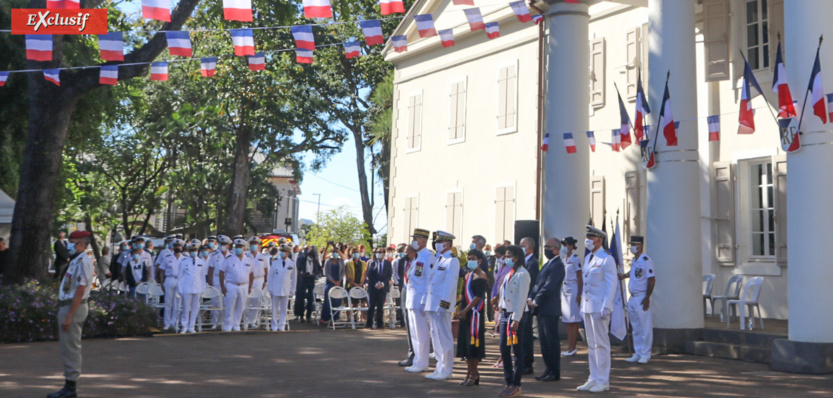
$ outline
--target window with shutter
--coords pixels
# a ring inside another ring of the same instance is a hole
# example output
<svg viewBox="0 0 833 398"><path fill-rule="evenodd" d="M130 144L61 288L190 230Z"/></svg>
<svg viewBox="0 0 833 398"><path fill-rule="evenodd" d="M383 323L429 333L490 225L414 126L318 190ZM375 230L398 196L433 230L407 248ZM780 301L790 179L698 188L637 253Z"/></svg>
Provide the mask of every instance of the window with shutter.
<svg viewBox="0 0 833 398"><path fill-rule="evenodd" d="M706 81L718 81L730 79L730 42L729 38L730 30L730 10L729 0L704 0L703 4L704 34L704 38Z"/></svg>
<svg viewBox="0 0 833 398"><path fill-rule="evenodd" d="M591 179L591 202L590 206L591 210L591 217L596 227L601 227L602 220L604 219L605 205L605 182L603 176L593 176Z"/></svg>
<svg viewBox="0 0 833 398"><path fill-rule="evenodd" d="M774 192L773 171L773 165L770 159L760 161L747 162L743 164L749 166L749 182L746 186L751 188L749 197L749 213L750 241L751 257L775 257Z"/></svg>
<svg viewBox="0 0 833 398"><path fill-rule="evenodd" d="M605 42L604 38L591 39L590 47L590 53L591 57L590 64L590 86L591 90L590 97L592 106L597 109L603 107L605 103Z"/></svg>
<svg viewBox="0 0 833 398"><path fill-rule="evenodd" d="M407 136L408 144L407 148L412 151L419 150L421 145L421 130L422 108L422 94L420 93L409 97L408 108L408 132Z"/></svg>
<svg viewBox="0 0 833 398"><path fill-rule="evenodd" d="M453 192L447 194L446 215L446 225L447 231L461 239L462 235L462 192Z"/></svg>
<svg viewBox="0 0 833 398"><path fill-rule="evenodd" d="M462 80L451 84L450 95L449 142L452 143L462 142L465 138L466 102L466 81Z"/></svg>
<svg viewBox="0 0 833 398"><path fill-rule="evenodd" d="M746 55L751 68L755 70L767 68L770 66L770 32L769 28L770 18L768 0L745 0L745 24L744 22L746 37L745 43L746 51Z"/></svg>
<svg viewBox="0 0 833 398"><path fill-rule="evenodd" d="M714 222L715 222L716 243L715 248L717 261L725 265L730 265L734 263L735 253L734 182L734 165L730 162L716 162L714 166L715 190Z"/></svg>
<svg viewBox="0 0 833 398"><path fill-rule="evenodd" d="M632 235L642 235L640 221L642 212L641 211L640 198L639 171L631 171L625 173L626 184L626 188L624 216L624 237L628 242Z"/></svg>
<svg viewBox="0 0 833 398"><path fill-rule="evenodd" d="M775 225L775 246L776 260L779 266L787 266L787 225L788 221L787 206L787 160L786 155L778 155L773 160L775 191L774 195Z"/></svg>
<svg viewBox="0 0 833 398"><path fill-rule="evenodd" d="M511 133L517 131L517 61L511 65L500 68L498 72L498 101L497 124L497 133L502 134Z"/></svg>
<svg viewBox="0 0 833 398"><path fill-rule="evenodd" d="M625 60L626 70L626 86L625 93L627 100L632 101L636 99L636 87L639 69L641 62L641 46L640 27L636 27L626 33L626 56Z"/></svg>

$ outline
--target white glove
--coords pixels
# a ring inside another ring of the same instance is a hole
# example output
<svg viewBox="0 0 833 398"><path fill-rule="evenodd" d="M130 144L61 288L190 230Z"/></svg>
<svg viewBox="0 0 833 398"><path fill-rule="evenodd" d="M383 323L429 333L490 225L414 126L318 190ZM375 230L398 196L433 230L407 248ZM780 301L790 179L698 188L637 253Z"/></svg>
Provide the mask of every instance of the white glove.
<svg viewBox="0 0 833 398"><path fill-rule="evenodd" d="M611 310L607 308L604 308L602 312L601 318L604 319L608 319L611 315Z"/></svg>

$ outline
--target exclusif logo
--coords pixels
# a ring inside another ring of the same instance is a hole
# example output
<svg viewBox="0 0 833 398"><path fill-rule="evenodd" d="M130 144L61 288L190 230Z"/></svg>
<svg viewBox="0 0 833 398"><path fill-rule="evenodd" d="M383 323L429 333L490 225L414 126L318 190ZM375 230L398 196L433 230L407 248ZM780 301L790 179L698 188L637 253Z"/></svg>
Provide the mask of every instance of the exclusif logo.
<svg viewBox="0 0 833 398"><path fill-rule="evenodd" d="M62 34L66 35L79 34L107 34L107 9L52 10L48 9L12 9L12 34Z"/></svg>

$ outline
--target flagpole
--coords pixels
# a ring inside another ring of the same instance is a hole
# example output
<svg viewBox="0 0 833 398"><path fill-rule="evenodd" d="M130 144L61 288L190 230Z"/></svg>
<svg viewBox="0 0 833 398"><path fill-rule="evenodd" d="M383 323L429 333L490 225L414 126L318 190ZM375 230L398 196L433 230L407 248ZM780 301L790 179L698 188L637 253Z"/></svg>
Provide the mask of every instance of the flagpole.
<svg viewBox="0 0 833 398"><path fill-rule="evenodd" d="M798 128L798 133L799 135L801 131L801 127L803 120L804 112L806 108L806 101L808 97L810 90L809 86L805 91L805 97L801 107L801 114L799 119ZM820 50L820 47L823 41L823 35L821 35L819 39L819 43L817 49L816 58L818 58ZM812 78L812 71L811 73L811 80Z"/></svg>
<svg viewBox="0 0 833 398"><path fill-rule="evenodd" d="M663 97L660 113L658 117L653 146L651 148L651 155L653 155L657 152L655 151L656 147L660 125L662 124L662 120L664 116L664 110L665 112L664 103L664 92ZM670 68L667 73L667 76L665 84L665 88L667 88L668 83L670 79Z"/></svg>
<svg viewBox="0 0 833 398"><path fill-rule="evenodd" d="M632 342L632 336L629 325L627 309L624 292L623 283L621 279L618 280L619 285L620 295L622 302L623 310L623 314L625 322L626 330L625 342L628 349L629 354L634 354L634 348ZM625 266L624 261L624 257L623 255L620 259L622 269L621 270L623 275ZM616 218L616 222L618 225L619 213L619 208L617 208ZM617 244L618 251L622 252L622 245ZM616 236L617 240L622 238L620 236ZM619 255L619 253L614 253L615 257ZM617 269L617 280L619 273ZM631 335L631 339L627 338ZM615 228L613 227L615 234Z"/></svg>
<svg viewBox="0 0 833 398"><path fill-rule="evenodd" d="M767 101L765 101L767 104L766 108L770 111L771 115L776 123L777 126L778 120L778 119ZM744 54L740 48L739 52L744 60L745 64L744 69L748 63L748 62ZM763 92L760 93L764 98L766 100L766 97ZM748 98L748 101L751 102L751 92L750 94L750 98ZM745 85L748 82L744 82Z"/></svg>
<svg viewBox="0 0 833 398"><path fill-rule="evenodd" d="M618 99L621 101L621 95L615 82L614 81L614 86L617 92ZM634 126L632 122L628 116L628 120L630 128L630 129L635 131Z"/></svg>

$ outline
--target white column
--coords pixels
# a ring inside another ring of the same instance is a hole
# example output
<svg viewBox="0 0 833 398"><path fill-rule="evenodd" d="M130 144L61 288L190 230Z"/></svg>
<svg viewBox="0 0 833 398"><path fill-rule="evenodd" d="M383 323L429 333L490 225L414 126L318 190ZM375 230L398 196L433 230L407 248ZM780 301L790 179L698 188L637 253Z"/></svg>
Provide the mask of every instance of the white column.
<svg viewBox="0 0 833 398"><path fill-rule="evenodd" d="M833 301L833 290L829 287L833 278L833 267L829 250L833 217L833 208L830 204L833 193L833 124L822 125L820 119L813 114L812 99L808 98L802 126L802 148L798 153L788 154L787 210L788 214L788 254L789 274L788 278L789 340L802 342L833 343L833 312L829 309ZM784 50L788 76L794 99L801 103L804 99L820 35L824 34L825 39L820 52L823 78L827 92L833 91L833 32L830 17L833 13L833 0L786 0L784 5L785 19L785 37Z"/></svg>
<svg viewBox="0 0 833 398"><path fill-rule="evenodd" d="M655 329L687 329L703 327L702 304L702 279L700 221L700 181L702 177L699 163L696 113L695 2L675 0L649 0L649 99L651 106L650 133L653 140L658 121L667 73L671 71L669 86L674 119L678 121L685 120L677 131L678 146L668 147L661 130L658 135L656 167L648 172L646 253L654 259L657 280L652 302Z"/></svg>
<svg viewBox="0 0 833 398"><path fill-rule="evenodd" d="M546 156L545 165L543 217L543 234L544 238L574 236L579 242L579 253L583 252L583 237L590 212L589 154L590 150L586 135L589 124L589 14L587 4L566 4L558 0L546 0L550 5L548 24L549 28L546 121L546 131L550 134L549 143L550 148ZM576 154L567 154L564 148L563 137L564 132L572 132L578 149Z"/></svg>

